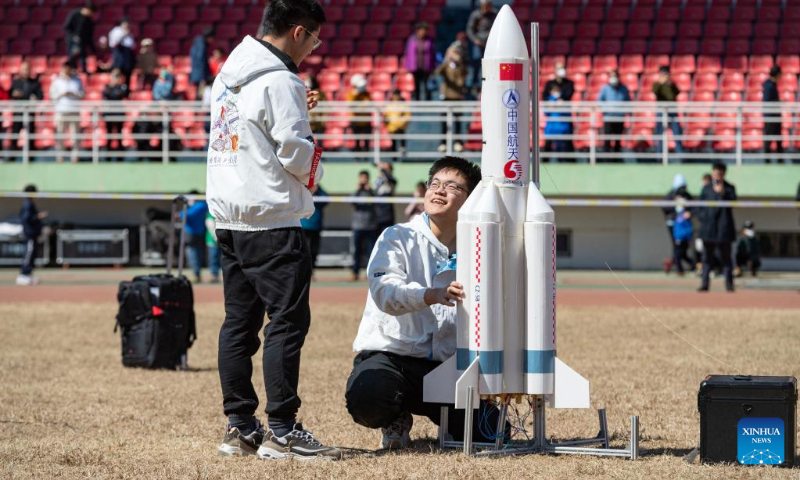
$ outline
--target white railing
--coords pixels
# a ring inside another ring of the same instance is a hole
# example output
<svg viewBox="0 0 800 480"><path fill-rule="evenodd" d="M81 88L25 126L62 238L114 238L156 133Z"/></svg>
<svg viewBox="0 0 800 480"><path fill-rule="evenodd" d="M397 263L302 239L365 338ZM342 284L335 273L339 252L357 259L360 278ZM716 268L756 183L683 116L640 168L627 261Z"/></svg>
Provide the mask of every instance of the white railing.
<svg viewBox="0 0 800 480"><path fill-rule="evenodd" d="M587 161L592 164L609 161L627 161L659 163L726 160L738 164L775 159L800 163L800 113L800 104L744 102L678 103L630 102L621 103L575 102L560 103L541 102L541 124L543 129L553 114L564 114L557 121L570 122L573 127L572 133L565 135L544 135L542 141L564 141L576 148L565 152L541 151L542 161ZM404 102L396 105L386 102L322 102L314 112L314 119L334 128L336 133L319 133L315 136L326 148L325 160L376 161L382 159L405 160L432 160L442 155L438 147L442 143L446 154L456 154L475 159L480 158L481 134L477 131L470 132L470 124L480 121L479 102ZM78 157L97 163L118 158L168 162L172 159L204 159L208 135L201 126L209 121L209 114L200 102L86 102L80 103L80 129L75 139L80 145ZM72 140L69 132L55 133L55 106L52 102L2 102L4 130L1 136L0 159L20 159L24 162L55 157L71 158L71 150L33 150L27 140L50 139L55 143ZM391 135L377 127L385 124L389 106L404 108L412 114L406 133ZM148 143L154 137L158 137L158 146L110 152L102 143L125 138ZM622 135L603 134L603 112L624 114L626 128ZM781 154L765 153L760 145L769 140L788 141L789 147ZM779 122L788 127L788 134L771 137L763 136L763 124ZM349 130L350 122L359 120L371 123L371 133L355 134ZM124 134L103 133L102 122L123 122ZM625 147L621 153L607 152L601 147L606 140L621 140ZM158 133L131 133L136 122L147 120ZM345 146L356 140L367 141L367 151L351 151ZM404 141L408 148L403 151L380 147L394 140ZM31 121L48 127L47 133L27 133ZM683 133L671 136L670 121L677 119ZM15 121L21 123L24 131L15 136L10 128ZM681 142L684 152L670 151L670 141ZM460 123L461 133L456 133L456 121ZM460 151L458 144L472 149Z"/></svg>

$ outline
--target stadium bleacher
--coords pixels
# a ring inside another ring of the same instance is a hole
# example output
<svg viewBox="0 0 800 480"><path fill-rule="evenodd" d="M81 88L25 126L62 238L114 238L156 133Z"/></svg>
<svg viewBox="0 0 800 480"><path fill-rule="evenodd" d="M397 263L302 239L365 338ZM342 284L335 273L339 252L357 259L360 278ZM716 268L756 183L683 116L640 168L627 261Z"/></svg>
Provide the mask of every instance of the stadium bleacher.
<svg viewBox="0 0 800 480"><path fill-rule="evenodd" d="M511 4L521 23L540 22L542 86L552 76L555 62L565 60L569 77L575 81L577 100L595 100L610 70L617 68L636 101L654 101L650 88L660 66L668 64L681 91L679 102L760 100L764 76L775 63L784 71L779 88L784 101L796 101L800 68L800 8L790 8L781 0L517 0ZM409 98L415 86L412 77L401 68L405 42L415 22L423 20L434 27L444 16L446 0L326 0L325 5L330 24L322 30L323 45L303 66L304 73L315 73L328 100L343 100L352 73L367 74L373 100L383 100L391 89L398 88ZM188 54L192 38L211 25L216 27L215 46L228 53L243 35L256 32L263 7L263 1L239 0L98 0L96 38L106 34L122 16L128 17L135 39L153 38L161 66L174 66L178 92L191 99L196 95L188 81L189 67ZM63 23L69 12L82 4L83 0L0 0L0 53L0 86L7 89L23 58L31 61L34 73L41 74L45 92L64 57ZM83 77L89 99L100 99L105 76ZM691 125L692 131L713 133L730 130L725 122ZM634 128L651 146L653 123L637 123ZM151 92L137 90L139 82L135 72L131 100L150 100ZM743 130L760 133L761 125L757 120L747 122ZM596 122L579 123L577 133L602 126ZM201 120L180 126L189 130L202 129ZM44 118L36 129L53 129ZM795 127L791 120L784 122L785 134ZM748 148L760 148L760 141L748 142ZM329 134L343 127L333 122ZM480 129L477 117L471 130ZM90 71L97 64L90 58Z"/></svg>

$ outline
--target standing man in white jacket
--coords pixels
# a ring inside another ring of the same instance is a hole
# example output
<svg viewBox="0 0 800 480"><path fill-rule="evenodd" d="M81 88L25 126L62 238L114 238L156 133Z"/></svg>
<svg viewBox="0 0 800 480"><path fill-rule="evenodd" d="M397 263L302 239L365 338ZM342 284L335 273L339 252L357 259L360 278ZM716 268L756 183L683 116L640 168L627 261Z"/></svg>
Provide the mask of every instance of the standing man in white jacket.
<svg viewBox="0 0 800 480"><path fill-rule="evenodd" d="M301 351L310 323L309 290L312 267L310 251L299 222L314 212L311 188L319 183L321 150L315 144L309 124L308 110L316 105L316 97L298 76L298 65L320 45L319 35L326 18L322 7L314 0L272 0L265 15L264 36L259 39L248 36L232 52L213 85L212 93L210 142L207 165L208 206L216 222L223 274L226 316L220 332L218 362L224 409L229 425L219 451L222 455L257 455L262 458L341 458L340 450L324 446L295 420L301 402L297 392ZM264 330L263 367L267 396L266 411L270 428L265 434L255 416L259 400L252 383L252 356L258 352L265 311L270 320Z"/></svg>
<svg viewBox="0 0 800 480"><path fill-rule="evenodd" d="M454 157L444 157L434 163L430 171L424 201L424 213L409 222L389 227L381 235L372 253L367 270L369 289L364 313L353 347L358 352L346 389L347 410L356 422L369 428L380 428L382 432L381 448L402 448L408 446L413 414L425 416L439 424L440 406L423 402L423 377L456 352L456 302L461 300L464 294L462 285L456 282L456 231L458 211L481 180L480 168L466 160ZM451 409L450 423L452 436L458 440L463 434L464 411Z"/></svg>

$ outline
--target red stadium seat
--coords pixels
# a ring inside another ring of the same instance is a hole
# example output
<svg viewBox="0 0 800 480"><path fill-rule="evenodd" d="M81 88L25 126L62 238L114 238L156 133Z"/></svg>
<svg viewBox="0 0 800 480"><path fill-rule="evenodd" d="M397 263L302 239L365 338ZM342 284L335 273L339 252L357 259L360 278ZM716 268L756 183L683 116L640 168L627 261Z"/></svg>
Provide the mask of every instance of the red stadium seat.
<svg viewBox="0 0 800 480"><path fill-rule="evenodd" d="M347 58L342 56L335 57L333 56L325 56L323 62L323 66L326 71L341 73L347 72L349 67Z"/></svg>
<svg viewBox="0 0 800 480"><path fill-rule="evenodd" d="M762 22L756 24L754 30L756 40L761 39L774 39L779 36L780 30L777 22ZM732 30L738 33L738 30Z"/></svg>
<svg viewBox="0 0 800 480"><path fill-rule="evenodd" d="M741 56L735 56L737 57L729 56L731 57L726 57L723 66L723 73L733 73L737 72L742 73L746 72L748 60L747 57Z"/></svg>
<svg viewBox="0 0 800 480"><path fill-rule="evenodd" d="M385 37L387 32L385 24L366 24L364 27L363 38L368 39L374 39L379 40Z"/></svg>
<svg viewBox="0 0 800 480"><path fill-rule="evenodd" d="M653 39L650 44L649 53L655 55L669 55L673 53L673 43L671 39ZM695 44L694 48L696 48L696 40L685 40L683 42L684 46L686 42L692 42Z"/></svg>
<svg viewBox="0 0 800 480"><path fill-rule="evenodd" d="M781 21L783 15L780 7L771 7L761 7L758 11L758 18L757 16L759 22L777 22ZM786 21L794 21L797 20L791 16L798 14L792 13L792 11L797 9L795 4L794 8L786 8L787 17Z"/></svg>
<svg viewBox="0 0 800 480"><path fill-rule="evenodd" d="M354 5L347 8L345 12L345 18L348 22L355 23L365 23L368 19L368 8L361 6Z"/></svg>
<svg viewBox="0 0 800 480"><path fill-rule="evenodd" d="M593 40L584 40L578 39L573 42L572 51L572 55L594 55L596 52L597 43Z"/></svg>
<svg viewBox="0 0 800 480"><path fill-rule="evenodd" d="M616 70L618 66L617 57L614 55L598 55L593 58L592 63L592 70L596 72L608 72L612 70Z"/></svg>
<svg viewBox="0 0 800 480"><path fill-rule="evenodd" d="M617 39L604 39L599 42L596 54L603 56L615 56L621 54L622 47L621 40Z"/></svg>
<svg viewBox="0 0 800 480"><path fill-rule="evenodd" d="M695 55L699 53L698 45L698 41L695 39L689 39L683 40L679 38L676 42L675 51L674 53L678 55Z"/></svg>
<svg viewBox="0 0 800 480"><path fill-rule="evenodd" d="M417 8L410 6L405 6L405 4L399 7L395 10L395 14L394 21L400 23L405 23L409 24L415 22L417 19Z"/></svg>
<svg viewBox="0 0 800 480"><path fill-rule="evenodd" d="M781 67L783 74L792 74L796 75L800 73L800 58L797 54L791 55L778 55L776 59L776 64Z"/></svg>
<svg viewBox="0 0 800 480"><path fill-rule="evenodd" d="M709 72L704 73L696 73L694 81L694 89L696 92L703 91L716 92L718 88L718 80L717 73Z"/></svg>
<svg viewBox="0 0 800 480"><path fill-rule="evenodd" d="M709 9L708 16L708 21L713 22L728 22L731 18L731 11L729 5L722 5L718 6L713 6ZM701 15L705 14L703 7L697 7L693 14ZM702 18L692 16L691 18Z"/></svg>
<svg viewBox="0 0 800 480"><path fill-rule="evenodd" d="M737 4L733 11L732 19L736 22L751 22L755 21L756 17L756 9L754 5L741 5Z"/></svg>
<svg viewBox="0 0 800 480"><path fill-rule="evenodd" d="M700 73L710 72L711 73L720 73L722 70L722 64L721 59L717 56L699 55L697 62L697 72Z"/></svg>
<svg viewBox="0 0 800 480"><path fill-rule="evenodd" d="M706 38L701 41L700 53L706 55L723 55L725 48L724 42L719 39L710 38Z"/></svg>
<svg viewBox="0 0 800 480"><path fill-rule="evenodd" d="M331 25L334 25L340 22L344 19L344 9L340 4L335 6L327 6L325 9L326 18Z"/></svg>
<svg viewBox="0 0 800 480"><path fill-rule="evenodd" d="M643 23L632 23L628 26L627 35L628 38L638 38L636 39L648 38L650 35L652 30L649 24Z"/></svg>
<svg viewBox="0 0 800 480"><path fill-rule="evenodd" d="M723 92L731 91L735 91L740 92L744 90L745 83L743 73L723 73L720 79L720 87Z"/></svg>
<svg viewBox="0 0 800 480"><path fill-rule="evenodd" d="M694 39L703 36L703 28L700 22L691 21L687 21L680 24L679 28L677 33L679 38L684 39Z"/></svg>
<svg viewBox="0 0 800 480"><path fill-rule="evenodd" d="M628 74L621 73L620 75L621 83L627 87L631 94L635 94L639 89L639 79L637 74L633 73L626 73Z"/></svg>
<svg viewBox="0 0 800 480"><path fill-rule="evenodd" d="M552 38L559 39L571 39L575 37L576 33L576 26L573 24L563 24L558 26L552 33ZM596 25L599 31L599 26Z"/></svg>
<svg viewBox="0 0 800 480"><path fill-rule="evenodd" d="M341 75L337 72L324 70L317 75L317 80L320 86L320 89L326 92L326 95L329 92L335 92L341 89Z"/></svg>
<svg viewBox="0 0 800 480"><path fill-rule="evenodd" d="M192 23L198 20L197 9L196 7L180 7L176 9L175 16L175 20L179 22Z"/></svg>
<svg viewBox="0 0 800 480"><path fill-rule="evenodd" d="M728 23L707 23L705 27L704 36L708 38L719 38L723 39L728 37Z"/></svg>
<svg viewBox="0 0 800 480"><path fill-rule="evenodd" d="M735 135L735 129L721 129L719 130L714 130L713 134L716 136L721 136L726 138L713 140L712 143L712 147L715 151L722 152L728 152L733 150L736 148Z"/></svg>
<svg viewBox="0 0 800 480"><path fill-rule="evenodd" d="M750 51L750 44L749 40L735 39L730 39L727 43L726 56L745 56L749 55Z"/></svg>
<svg viewBox="0 0 800 480"><path fill-rule="evenodd" d="M377 56L380 52L380 46L379 41L375 40L363 40L355 43L355 49L354 54L361 56Z"/></svg>
<svg viewBox="0 0 800 480"><path fill-rule="evenodd" d="M397 40L388 40L383 42L381 54L386 55L400 56L404 54L405 46L405 42Z"/></svg>
<svg viewBox="0 0 800 480"><path fill-rule="evenodd" d="M659 73L645 73L641 78L641 89L644 91L651 91L653 84L657 82L659 78Z"/></svg>
<svg viewBox="0 0 800 480"><path fill-rule="evenodd" d="M581 15L581 21L588 22L594 22L598 23L603 21L605 16L605 12L603 7L596 7L587 5L584 9Z"/></svg>
<svg viewBox="0 0 800 480"><path fill-rule="evenodd" d="M549 23L555 20L555 14L554 10L552 6L548 7L541 7L541 6L532 10L531 20L535 22L544 23Z"/></svg>
<svg viewBox="0 0 800 480"><path fill-rule="evenodd" d="M395 76L395 87L399 90L403 92L413 92L415 89L415 85L413 75L407 72L405 73L400 73Z"/></svg>
<svg viewBox="0 0 800 480"><path fill-rule="evenodd" d="M554 56L556 55L567 56L570 52L570 41L556 39L548 41L545 51L546 55Z"/></svg>
<svg viewBox="0 0 800 480"><path fill-rule="evenodd" d="M634 9L631 15L631 25L645 23L649 23L653 21L655 17L655 10L653 6L649 5L642 5L639 2ZM676 18L671 21L677 20Z"/></svg>
<svg viewBox="0 0 800 480"><path fill-rule="evenodd" d="M642 55L622 55L619 60L619 69L621 74L631 73L636 74L642 73L644 70L644 61Z"/></svg>
<svg viewBox="0 0 800 480"><path fill-rule="evenodd" d="M640 39L628 39L624 42L623 49L623 55L644 55L647 51L647 41Z"/></svg>
<svg viewBox="0 0 800 480"><path fill-rule="evenodd" d="M442 20L442 8L435 6L424 6L420 11L419 15L419 19L426 21L426 22L435 24Z"/></svg>
<svg viewBox="0 0 800 480"><path fill-rule="evenodd" d="M740 22L738 23L731 23L728 30L732 36L734 36L738 39L745 39L751 37L753 34L753 24L749 22Z"/></svg>
<svg viewBox="0 0 800 480"><path fill-rule="evenodd" d="M690 95L691 101L696 102L706 102L706 103L715 101L715 93L708 91L695 91Z"/></svg>
<svg viewBox="0 0 800 480"><path fill-rule="evenodd" d="M376 73L370 76L369 81L368 87L370 91L376 91L385 93L392 90L392 78L391 74L387 73Z"/></svg>
<svg viewBox="0 0 800 480"><path fill-rule="evenodd" d="M797 54L800 50L800 39L794 38L783 38L780 43L779 54L782 55L790 55Z"/></svg>
<svg viewBox="0 0 800 480"><path fill-rule="evenodd" d="M577 37L580 39L597 39L600 35L600 24L595 22L583 22L578 24L577 31ZM559 30L564 27L559 26Z"/></svg>
<svg viewBox="0 0 800 480"><path fill-rule="evenodd" d="M659 22L654 25L652 31L652 35L654 39L667 39L672 40L676 35L677 31L676 22Z"/></svg>
<svg viewBox="0 0 800 480"><path fill-rule="evenodd" d="M746 151L759 151L763 149L764 145L762 136L763 130L756 128L744 128L743 131L742 145L742 149Z"/></svg>
<svg viewBox="0 0 800 480"><path fill-rule="evenodd" d="M362 33L361 30L361 24L355 24L350 23L339 25L338 33L336 38L343 39L354 40L360 38Z"/></svg>
<svg viewBox="0 0 800 480"><path fill-rule="evenodd" d="M741 92L733 91L722 91L719 96L719 101L726 102L742 102L742 96Z"/></svg>
<svg viewBox="0 0 800 480"><path fill-rule="evenodd" d="M578 21L580 17L579 10L577 7L563 6L559 11L556 17L556 23L573 23Z"/></svg>
<svg viewBox="0 0 800 480"><path fill-rule="evenodd" d="M394 56L386 56L380 55L375 57L374 62L374 68L377 73L384 72L393 74L397 72L399 68L399 62L398 57Z"/></svg>
<svg viewBox="0 0 800 480"><path fill-rule="evenodd" d="M625 35L625 24L621 22L610 22L603 25L603 38L623 38Z"/></svg>
<svg viewBox="0 0 800 480"><path fill-rule="evenodd" d="M644 73L653 73L658 72L661 66L669 66L670 62L670 57L667 55L648 55L645 60L645 66Z"/></svg>
<svg viewBox="0 0 800 480"><path fill-rule="evenodd" d="M376 6L371 10L370 17L370 24L382 24L391 23L393 16L393 12L392 8L386 7Z"/></svg>
<svg viewBox="0 0 800 480"><path fill-rule="evenodd" d="M53 8L49 7L38 7L40 8L35 8L31 11L29 21L32 23L43 25L51 21L53 17Z"/></svg>
<svg viewBox="0 0 800 480"><path fill-rule="evenodd" d="M657 10L657 17L656 19L657 23L668 21L675 22L679 20L681 16L679 7L669 6L663 6Z"/></svg>
<svg viewBox="0 0 800 480"><path fill-rule="evenodd" d="M770 38L768 39L758 39L754 41L752 53L755 55L763 56L765 55L771 57L777 50L775 39Z"/></svg>
<svg viewBox="0 0 800 480"><path fill-rule="evenodd" d="M768 73L762 72L758 73L751 73L747 76L746 87L747 92L753 92L762 91L764 83L768 77Z"/></svg>
<svg viewBox="0 0 800 480"><path fill-rule="evenodd" d="M353 73L358 73L367 74L372 72L374 68L372 56L352 56L349 60L349 71Z"/></svg>
<svg viewBox="0 0 800 480"><path fill-rule="evenodd" d="M619 22L623 23L628 21L630 18L630 10L629 6L617 6L615 1L615 4L610 7L608 11L607 20L609 22Z"/></svg>
<svg viewBox="0 0 800 480"><path fill-rule="evenodd" d="M798 91L798 80L796 76L792 74L786 74L781 76L781 78L778 83L778 88L779 92L783 91L788 92L794 92Z"/></svg>
<svg viewBox="0 0 800 480"><path fill-rule="evenodd" d="M566 68L570 74L575 73L581 73L585 74L592 71L592 56L570 56L567 61Z"/></svg>
<svg viewBox="0 0 800 480"><path fill-rule="evenodd" d="M694 73L696 69L695 57L692 55L677 55L672 57L670 70L674 73Z"/></svg>
<svg viewBox="0 0 800 480"><path fill-rule="evenodd" d="M404 42L410 37L411 33L411 25L405 24L392 23L389 27L388 32L388 39L401 40Z"/></svg>

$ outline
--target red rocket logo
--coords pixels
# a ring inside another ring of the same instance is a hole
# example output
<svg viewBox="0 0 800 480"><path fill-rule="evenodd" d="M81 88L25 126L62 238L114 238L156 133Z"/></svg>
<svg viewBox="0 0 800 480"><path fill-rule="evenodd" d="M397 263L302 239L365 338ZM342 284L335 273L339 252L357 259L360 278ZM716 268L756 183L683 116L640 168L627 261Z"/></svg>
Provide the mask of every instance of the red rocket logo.
<svg viewBox="0 0 800 480"><path fill-rule="evenodd" d="M510 64L506 63L502 63L500 66L500 81L523 81L523 64L513 63Z"/></svg>
<svg viewBox="0 0 800 480"><path fill-rule="evenodd" d="M518 180L522 177L523 171L523 167L521 163L517 160L511 160L505 164L504 170L504 174L507 179L514 181Z"/></svg>

